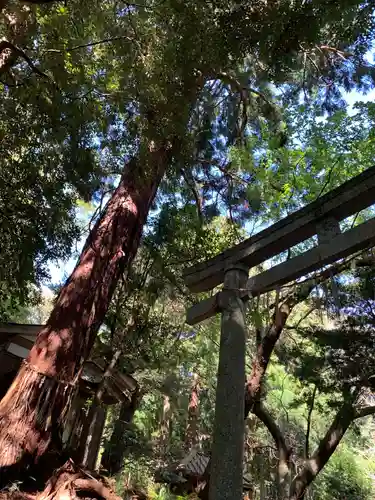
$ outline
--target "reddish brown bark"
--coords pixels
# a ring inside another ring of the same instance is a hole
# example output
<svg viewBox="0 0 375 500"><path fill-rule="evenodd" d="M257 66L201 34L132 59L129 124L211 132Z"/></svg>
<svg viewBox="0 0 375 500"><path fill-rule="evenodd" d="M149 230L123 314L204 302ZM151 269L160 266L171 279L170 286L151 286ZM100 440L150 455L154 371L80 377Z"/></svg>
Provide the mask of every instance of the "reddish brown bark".
<svg viewBox="0 0 375 500"><path fill-rule="evenodd" d="M259 399L262 381L267 369L271 356L276 344L291 313L295 306L304 300L307 299L313 289L316 285L317 279L308 282L298 287L296 291L288 296L279 307L276 303L277 312L274 315L273 319L264 336L259 342L256 355L252 365L252 370L245 387L245 418L251 412L255 402Z"/></svg>
<svg viewBox="0 0 375 500"><path fill-rule="evenodd" d="M43 492L37 496L36 500L59 500L63 499L67 500L71 499L74 500L78 498L77 492L79 497L94 498L100 498L104 500L120 500L120 496L117 496L105 479L99 476L93 477L92 473L86 474L85 470L75 465L72 461L69 461L56 471L48 481Z"/></svg>
<svg viewBox="0 0 375 500"><path fill-rule="evenodd" d="M145 221L158 186L170 159L170 148L164 147L157 148L153 145L144 156L142 165L135 159L131 160L126 167L119 185L108 203L102 216L98 219L87 240L78 263L69 279L61 290L49 320L39 335L26 363L0 404L0 467L15 465L27 456L38 457L47 449L51 439L51 428L56 429L78 375L82 362L89 352L98 329L104 318L118 279L133 259L137 250Z"/></svg>
<svg viewBox="0 0 375 500"><path fill-rule="evenodd" d="M247 382L245 390L245 419L249 413L260 395L261 384L269 363L272 352L281 334L287 320L295 304L291 301L285 301L281 306L277 315L276 314L270 327L258 346L256 355L252 365L252 370Z"/></svg>
<svg viewBox="0 0 375 500"><path fill-rule="evenodd" d="M267 330L263 338L259 341L256 355L252 365L252 370L245 387L245 419L258 399L259 398L262 381L267 369L273 350L294 307L308 298L311 292L317 285L322 283L345 270L351 265L349 260L326 269L312 279L298 286L295 291L288 295L283 301ZM276 309L279 304L275 304Z"/></svg>
<svg viewBox="0 0 375 500"><path fill-rule="evenodd" d="M251 410L265 425L273 437L278 450L278 480L282 483L289 471L289 462L291 451L287 445L281 431L272 417L267 411L260 400L260 393L264 376L266 372L273 350L294 307L299 303L308 298L311 292L316 285L323 282L331 276L340 272L347 267L349 263L343 263L333 268L323 271L320 275L298 287L296 291L287 297L279 308L278 314L274 315L273 321L258 346L257 353L252 366L252 371L245 388L245 419ZM361 413L355 412L351 402L343 404L327 432L312 457L306 460L303 468L293 480L290 489L290 493L286 495L291 500L303 500L307 489L331 457L351 423L356 418L375 413L375 407Z"/></svg>

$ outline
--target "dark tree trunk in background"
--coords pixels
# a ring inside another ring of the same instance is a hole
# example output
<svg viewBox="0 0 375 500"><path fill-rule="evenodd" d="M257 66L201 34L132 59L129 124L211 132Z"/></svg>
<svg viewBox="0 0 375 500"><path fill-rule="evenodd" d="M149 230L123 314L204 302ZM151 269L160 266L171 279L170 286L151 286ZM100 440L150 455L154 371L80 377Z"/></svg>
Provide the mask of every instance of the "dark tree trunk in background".
<svg viewBox="0 0 375 500"><path fill-rule="evenodd" d="M101 460L101 466L112 475L121 471L126 453L127 444L125 436L126 432L133 419L135 411L136 411L140 403L142 396L141 392L138 390L132 395L131 405L127 402L121 404L119 416L115 423L111 437L107 443Z"/></svg>
<svg viewBox="0 0 375 500"><path fill-rule="evenodd" d="M157 148L154 143L142 156L142 162L133 158L125 168L121 181L89 236L74 271L62 289L49 319L39 334L35 344L13 383L0 404L0 470L3 475L7 468L21 464L26 457L35 459L44 454L51 442L52 430L56 432L64 417L64 413L75 390L83 360L88 354L93 344L98 329L103 321L118 280L135 256L150 206L155 196L158 186L171 158L170 146Z"/></svg>
<svg viewBox="0 0 375 500"><path fill-rule="evenodd" d="M271 322L263 336L258 343L257 351L252 364L252 370L245 387L245 419L252 410L255 404L259 400L262 383L265 374L273 351L282 333L284 327L295 306L307 298L318 282L324 281L330 275L324 271L315 281L312 280L300 286L279 305L278 302L279 298L277 297L275 308L276 309Z"/></svg>
<svg viewBox="0 0 375 500"><path fill-rule="evenodd" d="M91 469L95 468L96 463L105 422L105 410L102 406L102 402L106 387L106 382L113 373L116 364L121 355L122 349L117 349L114 353L104 373L101 381L96 392L87 416L87 420L82 433L80 455L80 462L82 466Z"/></svg>

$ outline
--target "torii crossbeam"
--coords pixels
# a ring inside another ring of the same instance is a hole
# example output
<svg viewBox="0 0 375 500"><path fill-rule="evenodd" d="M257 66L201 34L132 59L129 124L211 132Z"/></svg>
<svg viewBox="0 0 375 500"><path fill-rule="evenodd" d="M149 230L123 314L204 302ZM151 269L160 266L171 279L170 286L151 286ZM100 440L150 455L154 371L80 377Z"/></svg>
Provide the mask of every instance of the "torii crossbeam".
<svg viewBox="0 0 375 500"><path fill-rule="evenodd" d="M187 323L193 325L218 313L222 314L220 349L216 401L225 401L224 405L216 405L210 481L210 500L240 500L242 496L242 476L243 438L239 439L239 426L244 430L244 400L243 393L245 382L245 342L246 332L244 302L250 297L264 293L359 251L375 245L375 217L341 234L339 222L375 203L375 166L367 170L301 209L254 236L207 261L186 269L184 273L185 283L192 292L209 291L224 282L223 290L193 306L187 312ZM314 235L318 235L318 246L249 279L248 270ZM233 376L233 366L237 375Z"/></svg>

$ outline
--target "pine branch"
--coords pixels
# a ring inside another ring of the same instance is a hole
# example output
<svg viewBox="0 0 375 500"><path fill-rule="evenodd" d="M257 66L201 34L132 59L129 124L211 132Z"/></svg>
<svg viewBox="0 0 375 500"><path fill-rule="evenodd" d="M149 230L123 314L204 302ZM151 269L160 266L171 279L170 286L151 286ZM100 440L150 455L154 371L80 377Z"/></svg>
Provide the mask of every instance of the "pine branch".
<svg viewBox="0 0 375 500"><path fill-rule="evenodd" d="M225 72L221 72L216 75L216 78L220 79L225 84L229 84L234 91L238 92L243 107L242 114L242 123L239 129L238 135L240 139L243 139L248 120L249 93L249 89L241 85L241 84L237 79Z"/></svg>
<svg viewBox="0 0 375 500"><path fill-rule="evenodd" d="M321 52L327 51L325 52L331 52L337 55L346 62L349 57L353 57L353 53L345 51L342 51L334 47L329 46L325 45L320 45L322 46L317 46L317 49Z"/></svg>
<svg viewBox="0 0 375 500"><path fill-rule="evenodd" d="M0 54L7 49L11 50L11 51L16 57L20 57L24 59L33 72L46 79L50 80L50 77L36 66L27 54L21 49L17 47L17 46L6 40L2 40L0 43ZM4 72L9 69L7 63L0 68L0 74Z"/></svg>
<svg viewBox="0 0 375 500"><path fill-rule="evenodd" d="M196 203L199 221L201 226L203 225L202 201L202 198L199 193L194 179L189 179L188 175L182 167L180 170L183 178L185 182L190 189L192 193Z"/></svg>
<svg viewBox="0 0 375 500"><path fill-rule="evenodd" d="M251 87L245 87L234 77L225 72L219 72L216 76L225 83L229 83L240 95L245 94L252 93L260 97L263 101L272 106L272 104L268 98L261 92Z"/></svg>
<svg viewBox="0 0 375 500"><path fill-rule="evenodd" d="M305 280L298 283L294 282L286 285L281 288L286 289L293 289L292 291L284 295L283 300L287 300L289 296L294 294L297 287L314 284L314 288L332 277L337 275L345 271L350 269L353 261L359 257L363 253L362 251L355 254L349 258L338 264L331 266L316 274L311 277L306 278ZM269 307L269 309L273 309L275 305L273 302Z"/></svg>

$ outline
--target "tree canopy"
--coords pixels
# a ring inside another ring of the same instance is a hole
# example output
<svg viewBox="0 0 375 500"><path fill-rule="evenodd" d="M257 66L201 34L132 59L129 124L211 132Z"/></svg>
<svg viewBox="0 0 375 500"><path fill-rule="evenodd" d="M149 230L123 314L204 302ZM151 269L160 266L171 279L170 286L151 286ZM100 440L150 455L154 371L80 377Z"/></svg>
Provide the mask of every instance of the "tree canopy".
<svg viewBox="0 0 375 500"><path fill-rule="evenodd" d="M372 1L263 2L149 0L133 3L112 1L30 2L0 1L0 149L0 319L7 322L36 317L41 285L48 281L49 266L71 258L79 241L87 239L72 275L60 286L49 317L13 387L0 405L0 448L12 442L0 456L0 467L17 467L59 445L55 437L73 397L75 383L90 352L100 354L107 363L136 378L140 387L131 409L118 406L109 412L103 461L114 472L128 473L151 489L155 471L182 457L192 443L207 454L211 447L219 338L217 317L193 329L184 324L185 307L209 295L192 296L183 284L183 268L208 259L328 192L373 164L375 107L372 102L359 102L351 109L344 100L347 92L366 93L374 87L374 68L368 59L374 43L374 5ZM302 498L308 486L315 498L372 498L370 475L360 472L356 456L360 448L366 455L361 463L373 471L373 456L365 442L373 428L371 397L373 386L373 298L372 253L368 251L341 262L328 274L326 268L282 290L254 301L248 313L247 365L249 378L244 389L247 424L245 469L251 473L251 490L262 498ZM288 259L317 243L313 238L275 257L267 266ZM371 207L342 222L343 227L352 227L374 215ZM91 412L102 403L97 393L91 400Z"/></svg>

